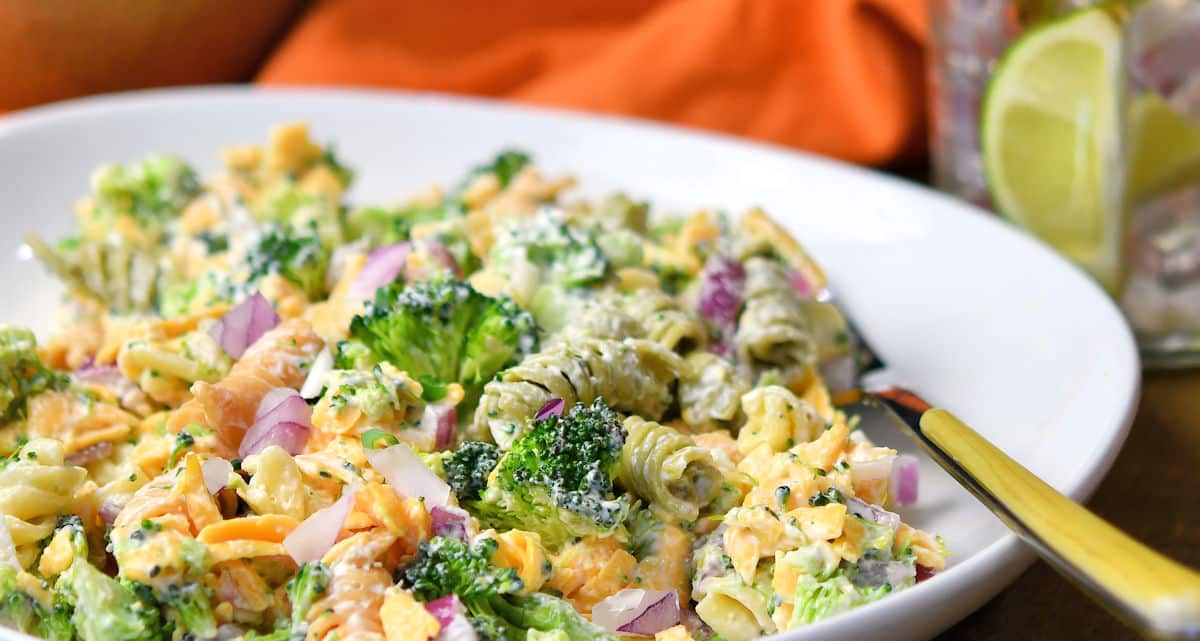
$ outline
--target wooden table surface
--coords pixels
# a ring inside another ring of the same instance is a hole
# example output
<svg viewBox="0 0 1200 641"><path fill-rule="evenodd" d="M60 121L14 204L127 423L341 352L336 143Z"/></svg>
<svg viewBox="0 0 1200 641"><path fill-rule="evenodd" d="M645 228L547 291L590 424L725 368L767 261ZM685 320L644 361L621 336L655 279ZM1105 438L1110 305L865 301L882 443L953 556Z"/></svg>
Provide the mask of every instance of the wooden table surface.
<svg viewBox="0 0 1200 641"><path fill-rule="evenodd" d="M1147 373L1143 382L1143 393L1134 425L1121 453L1088 505L1098 514L1163 553L1193 567L1200 568L1200 424L1200 371ZM1107 640L1133 640L1139 638L1081 593L1040 560L990 602L939 637L938 641Z"/></svg>

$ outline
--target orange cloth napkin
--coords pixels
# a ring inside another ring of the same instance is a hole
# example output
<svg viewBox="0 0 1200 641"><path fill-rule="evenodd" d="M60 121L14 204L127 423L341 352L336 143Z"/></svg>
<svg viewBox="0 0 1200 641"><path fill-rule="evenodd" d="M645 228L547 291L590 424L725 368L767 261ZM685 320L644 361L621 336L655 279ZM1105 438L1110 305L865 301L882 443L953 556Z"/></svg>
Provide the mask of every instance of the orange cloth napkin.
<svg viewBox="0 0 1200 641"><path fill-rule="evenodd" d="M452 0L323 0L316 2L267 61L257 79L264 84L382 86L491 96L532 103L639 116L748 136L864 163L886 163L924 148L923 43L927 38L926 0L510 0L504 2Z"/></svg>

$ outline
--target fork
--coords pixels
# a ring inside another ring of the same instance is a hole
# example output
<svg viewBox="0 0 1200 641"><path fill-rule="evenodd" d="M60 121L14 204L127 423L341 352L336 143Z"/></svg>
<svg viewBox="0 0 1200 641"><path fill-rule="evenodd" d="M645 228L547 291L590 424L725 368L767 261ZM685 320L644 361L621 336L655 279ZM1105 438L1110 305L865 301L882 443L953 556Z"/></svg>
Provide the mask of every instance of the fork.
<svg viewBox="0 0 1200 641"><path fill-rule="evenodd" d="M1050 486L945 409L934 408L913 391L887 383L886 365L854 325L843 306L839 306L846 320L852 351L854 385L836 395L839 403L860 400L883 409L933 459L1053 567L1115 616L1144 636L1159 639L1200 639L1200 573L1168 558L1141 543ZM826 289L821 298L831 299Z"/></svg>

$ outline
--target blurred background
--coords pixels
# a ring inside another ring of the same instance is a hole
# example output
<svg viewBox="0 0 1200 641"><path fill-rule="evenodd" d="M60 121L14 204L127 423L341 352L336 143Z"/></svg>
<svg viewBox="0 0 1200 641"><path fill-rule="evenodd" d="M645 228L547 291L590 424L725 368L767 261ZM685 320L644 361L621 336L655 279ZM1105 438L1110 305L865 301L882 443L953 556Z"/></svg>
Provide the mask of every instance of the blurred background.
<svg viewBox="0 0 1200 641"><path fill-rule="evenodd" d="M940 188L1004 215L1038 235L1084 267L1126 308L1149 367L1135 430L1090 506L1149 545L1192 566L1200 566L1200 498L1193 470L1200 469L1200 375L1192 371L1200 356L1200 0L607 0L603 3L554 0L458 1L378 0L105 0L5 0L0 3L0 113L92 94L156 87L224 83L392 88L484 96L533 104L635 116L742 136L856 163ZM1135 638L1040 562L994 601L943 635L945 639Z"/></svg>

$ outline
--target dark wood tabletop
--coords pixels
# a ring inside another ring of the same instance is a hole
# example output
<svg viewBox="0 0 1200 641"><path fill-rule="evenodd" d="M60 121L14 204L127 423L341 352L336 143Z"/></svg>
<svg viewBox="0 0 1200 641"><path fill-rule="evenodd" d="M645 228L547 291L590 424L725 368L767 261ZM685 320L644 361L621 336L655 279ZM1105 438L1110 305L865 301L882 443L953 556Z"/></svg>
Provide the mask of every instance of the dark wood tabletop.
<svg viewBox="0 0 1200 641"><path fill-rule="evenodd" d="M1088 505L1100 515L1152 547L1181 562L1200 569L1200 427L1200 371L1146 373L1135 423L1117 460ZM1134 640L1140 637L1110 616L1040 560L990 602L939 637L939 641L1108 640Z"/></svg>

